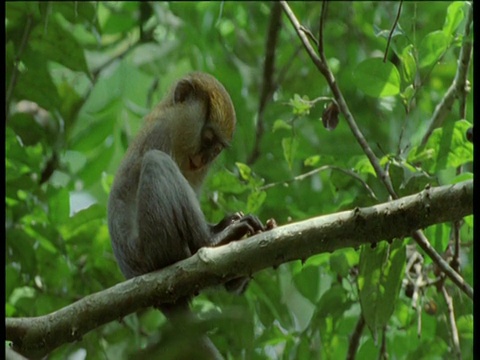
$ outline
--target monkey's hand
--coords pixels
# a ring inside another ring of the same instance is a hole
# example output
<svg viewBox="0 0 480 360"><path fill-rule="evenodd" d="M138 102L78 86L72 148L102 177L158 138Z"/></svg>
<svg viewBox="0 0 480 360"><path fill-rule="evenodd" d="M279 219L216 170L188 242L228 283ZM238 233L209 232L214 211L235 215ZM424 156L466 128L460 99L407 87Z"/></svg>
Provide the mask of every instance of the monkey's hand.
<svg viewBox="0 0 480 360"><path fill-rule="evenodd" d="M255 215L245 215L241 212L236 213L226 217L216 225L210 227L213 236L211 242L213 247L226 244L232 241L239 240L246 236L251 236L261 232L270 230L277 226L277 225L274 219L269 219L265 227ZM227 291L234 293L238 295L242 294L246 289L250 280L250 277L240 277L227 281L224 285Z"/></svg>
<svg viewBox="0 0 480 360"><path fill-rule="evenodd" d="M251 236L260 232L265 231L265 227L257 217L253 215L244 215L241 211L226 217L217 224L211 227L212 236L211 243L212 246L217 246L224 245L232 241L239 240L245 236Z"/></svg>

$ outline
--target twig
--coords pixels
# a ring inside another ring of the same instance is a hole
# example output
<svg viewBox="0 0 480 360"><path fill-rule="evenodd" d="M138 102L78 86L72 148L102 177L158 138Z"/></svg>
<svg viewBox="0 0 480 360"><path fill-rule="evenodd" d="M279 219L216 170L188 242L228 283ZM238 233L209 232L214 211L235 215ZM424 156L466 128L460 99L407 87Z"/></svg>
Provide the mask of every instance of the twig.
<svg viewBox="0 0 480 360"><path fill-rule="evenodd" d="M473 21L473 7L470 4L465 25L463 39L463 44L460 51L459 59L459 63L456 74L452 83L442 99L435 109L431 119L430 119L428 128L422 139L421 145L425 145L434 130L442 125L447 116L451 111L455 99L460 95L465 96L469 64L471 59L473 46L472 41L470 38L470 28Z"/></svg>
<svg viewBox="0 0 480 360"><path fill-rule="evenodd" d="M321 54L320 57L316 54L295 15L290 8L286 1L280 1L283 9L296 31L306 50L313 62L326 80L337 102L341 112L342 112L354 136L368 158L374 169L378 177L382 182L393 199L399 198L394 189L388 174L381 166L379 161L363 135L350 111L333 74L328 67L327 62L322 60L325 54ZM432 259L447 276L464 292L473 300L473 290L463 279L460 275L453 270L450 266L436 251L430 244L421 230L417 230L411 236L416 242ZM465 50L467 41L465 41L461 54ZM468 17L471 20L471 7ZM465 69L462 73L467 73ZM471 42L470 44L470 53L471 51ZM467 24L472 21L467 21ZM469 56L466 60L469 61ZM466 31L465 35L468 35Z"/></svg>
<svg viewBox="0 0 480 360"><path fill-rule="evenodd" d="M289 180L267 184L259 188L259 190L266 190L275 186L288 184L293 182L302 180L306 178L314 175L322 171L329 170L334 170L342 172L354 178L362 183L362 184L369 193L372 198L378 200L375 194L368 184L356 173L350 170L344 169L340 167L333 165L325 165L320 167L300 175L296 176Z"/></svg>
<svg viewBox="0 0 480 360"><path fill-rule="evenodd" d="M412 236L416 242L424 251L436 264L445 274L453 282L469 297L473 300L473 288L467 283L463 279L438 253L431 245L427 238L425 236L422 231L418 230L413 232Z"/></svg>
<svg viewBox="0 0 480 360"><path fill-rule="evenodd" d="M361 313L358 320L354 330L350 337L348 350L346 358L348 360L354 360L357 352L362 333L365 325L365 321L363 315L363 313Z"/></svg>
<svg viewBox="0 0 480 360"><path fill-rule="evenodd" d="M453 302L452 297L448 293L444 285L443 285L441 290L444 298L447 305L447 309L450 326L452 341L453 349L456 359L461 360L462 358L458 332L454 311Z"/></svg>
<svg viewBox="0 0 480 360"><path fill-rule="evenodd" d="M460 230L462 223L462 221L456 221L452 224L453 240L453 256L451 261L451 265L458 273L460 269Z"/></svg>
<svg viewBox="0 0 480 360"><path fill-rule="evenodd" d="M21 42L16 55L14 61L12 72L10 80L6 94L6 119L8 122L9 116L9 108L14 89L16 85L18 73L18 64L20 61L21 55L23 52L28 41L32 25L32 15L27 15L23 34Z"/></svg>
<svg viewBox="0 0 480 360"><path fill-rule="evenodd" d="M319 46L319 45L318 41L310 30L302 25L301 26L301 30L308 36L310 40L314 42L317 47Z"/></svg>
<svg viewBox="0 0 480 360"><path fill-rule="evenodd" d="M257 126L254 147L247 161L248 165L255 162L260 154L260 144L264 131L263 115L266 105L271 98L275 88L273 77L275 64L275 54L277 46L278 36L281 26L281 6L275 1L272 5L268 35L266 43L266 51L263 75L262 89L259 102L259 107L257 117Z"/></svg>
<svg viewBox="0 0 480 360"><path fill-rule="evenodd" d="M385 325L382 329L382 336L381 345L379 350L378 359L381 360L387 360L388 358L387 345L386 336L387 326Z"/></svg>
<svg viewBox="0 0 480 360"><path fill-rule="evenodd" d="M403 0L400 0L398 11L397 10L397 15L391 30L389 34L385 51L383 61L385 63L387 59L390 43L395 29L398 23L399 18L400 16L403 3Z"/></svg>
<svg viewBox="0 0 480 360"><path fill-rule="evenodd" d="M422 322L422 306L417 303L415 308L417 316L417 336L419 340L421 338ZM418 296L417 299L418 301Z"/></svg>
<svg viewBox="0 0 480 360"><path fill-rule="evenodd" d="M322 4L321 13L321 14L319 18L319 38L317 43L317 47L318 53L321 58L322 62L326 63L326 60L324 50L323 41L324 35L323 37L323 32L326 16L326 14L328 3L327 1L323 0Z"/></svg>

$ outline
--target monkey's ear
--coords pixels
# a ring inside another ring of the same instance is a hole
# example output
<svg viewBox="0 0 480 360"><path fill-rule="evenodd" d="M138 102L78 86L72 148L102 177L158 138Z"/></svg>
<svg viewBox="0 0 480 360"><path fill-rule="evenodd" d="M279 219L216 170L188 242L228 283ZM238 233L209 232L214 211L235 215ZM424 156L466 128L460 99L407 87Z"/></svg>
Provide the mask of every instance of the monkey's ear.
<svg viewBox="0 0 480 360"><path fill-rule="evenodd" d="M181 79L177 84L174 91L174 103L181 103L195 96L195 88L193 83L188 79Z"/></svg>

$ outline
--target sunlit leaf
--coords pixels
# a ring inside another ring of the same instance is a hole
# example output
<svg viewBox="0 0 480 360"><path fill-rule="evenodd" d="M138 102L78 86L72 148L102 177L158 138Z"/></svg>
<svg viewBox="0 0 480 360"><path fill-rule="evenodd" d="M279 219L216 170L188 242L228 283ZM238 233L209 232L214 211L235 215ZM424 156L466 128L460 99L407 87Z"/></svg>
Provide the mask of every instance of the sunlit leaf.
<svg viewBox="0 0 480 360"><path fill-rule="evenodd" d="M433 65L436 61L437 62L446 50L448 46L449 41L447 36L444 32L439 30L430 33L421 41L418 52L419 62L419 66L422 68Z"/></svg>
<svg viewBox="0 0 480 360"><path fill-rule="evenodd" d="M466 139L466 131L472 126L467 120L459 120L452 122L446 123L444 127L435 129L427 142L425 146L417 146L412 149L408 156L408 162L419 165L424 169L428 171L440 170L450 167L454 168L469 162L473 161L473 144Z"/></svg>
<svg viewBox="0 0 480 360"><path fill-rule="evenodd" d="M288 164L289 168L292 168L293 160L294 160L296 151L298 147L298 140L294 137L290 137L286 138L282 138L282 145L284 157Z"/></svg>
<svg viewBox="0 0 480 360"><path fill-rule="evenodd" d="M443 30L446 35L453 35L455 31L458 27L464 17L464 13L463 9L465 6L465 2L461 1L457 1L450 4L447 10L447 15L445 19L445 22L443 26Z"/></svg>
<svg viewBox="0 0 480 360"><path fill-rule="evenodd" d="M374 97L379 97L392 96L398 94L400 90L400 76L396 67L390 62L383 62L383 60L379 58L370 58L360 63L356 68L354 72L354 80L359 89L368 95Z"/></svg>
<svg viewBox="0 0 480 360"><path fill-rule="evenodd" d="M413 83L416 73L417 69L416 62L413 52L414 52L414 48L413 44L408 45L410 46L405 47L401 54L402 65L402 69L405 82L409 83Z"/></svg>

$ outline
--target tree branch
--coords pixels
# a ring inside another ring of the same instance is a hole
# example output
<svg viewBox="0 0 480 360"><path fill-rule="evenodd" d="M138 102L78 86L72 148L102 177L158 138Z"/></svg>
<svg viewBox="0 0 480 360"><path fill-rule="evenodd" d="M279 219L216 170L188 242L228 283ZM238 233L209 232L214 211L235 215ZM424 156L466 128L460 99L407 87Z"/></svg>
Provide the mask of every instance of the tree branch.
<svg viewBox="0 0 480 360"><path fill-rule="evenodd" d="M9 84L6 93L6 119L7 123L10 117L9 109L13 94L14 89L16 85L19 72L18 68L21 57L26 46L29 38L32 27L33 19L33 15L27 15L24 30L19 48L15 56L14 62L11 75Z"/></svg>
<svg viewBox="0 0 480 360"><path fill-rule="evenodd" d="M450 329L452 340L453 353L454 353L456 359L461 360L462 358L462 354L459 337L454 310L453 300L447 291L444 285L442 285L441 290L447 306L448 317L449 319Z"/></svg>
<svg viewBox="0 0 480 360"><path fill-rule="evenodd" d="M6 339L13 342L13 349L27 356L43 356L62 344L80 339L83 335L99 326L121 318L139 309L163 302L172 302L181 297L193 294L206 287L220 284L240 276L249 276L263 269L276 266L292 260L303 260L313 255L348 247L356 248L361 245L408 236L415 230L439 223L458 220L473 213L473 180L458 184L426 189L420 193L367 208L361 208L323 216L279 227L238 242L215 248L202 248L193 256L161 270L134 278L97 293L88 296L68 306L50 314L33 318L6 318Z"/></svg>
<svg viewBox="0 0 480 360"><path fill-rule="evenodd" d="M257 116L257 126L254 147L247 161L248 164L253 164L257 159L260 154L260 142L264 132L263 117L266 105L271 98L277 86L273 78L275 63L275 55L277 47L278 35L281 28L281 7L277 2L273 2L271 10L270 21L268 35L266 42L266 50L263 74L262 90L260 95L259 106Z"/></svg>
<svg viewBox="0 0 480 360"><path fill-rule="evenodd" d="M300 181L304 179L326 170L333 170L341 172L347 175L352 177L362 183L363 187L366 189L369 194L373 199L378 200L375 194L368 184L356 173L354 171L346 169L333 165L325 165L307 172L296 176L288 180L277 182L267 184L258 188L259 191L265 190L280 185L287 185L295 181Z"/></svg>

